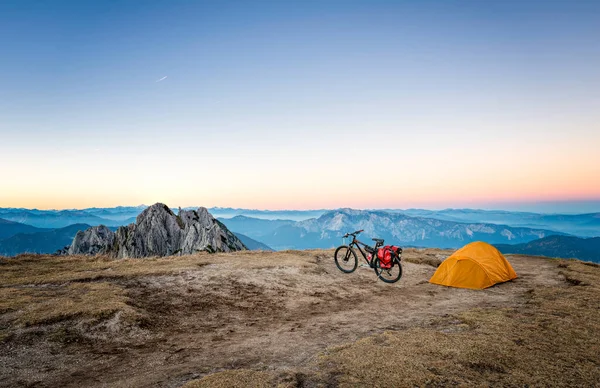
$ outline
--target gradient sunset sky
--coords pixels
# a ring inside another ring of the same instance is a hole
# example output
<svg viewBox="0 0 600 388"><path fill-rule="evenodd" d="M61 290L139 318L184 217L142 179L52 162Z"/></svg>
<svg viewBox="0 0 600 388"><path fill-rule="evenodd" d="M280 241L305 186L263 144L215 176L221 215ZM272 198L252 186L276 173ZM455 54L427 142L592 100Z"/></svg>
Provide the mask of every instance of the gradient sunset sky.
<svg viewBox="0 0 600 388"><path fill-rule="evenodd" d="M500 208L547 202L600 203L600 1L123 1L4 1L0 2L0 207L59 208L148 204L160 201L173 206L221 206L276 209L337 208L477 207Z"/></svg>

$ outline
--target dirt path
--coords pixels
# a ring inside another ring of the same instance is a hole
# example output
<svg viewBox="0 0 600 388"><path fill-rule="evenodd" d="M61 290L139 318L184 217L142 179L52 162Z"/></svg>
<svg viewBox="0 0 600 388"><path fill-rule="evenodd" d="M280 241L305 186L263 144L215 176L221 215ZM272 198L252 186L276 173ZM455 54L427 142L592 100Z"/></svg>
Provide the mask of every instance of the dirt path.
<svg viewBox="0 0 600 388"><path fill-rule="evenodd" d="M177 387L189 380L216 371L242 367L254 369L285 370L309 365L319 353L332 346L354 341L365 336L386 330L428 325L433 320L475 307L495 307L514 306L522 303L526 292L539 285L554 285L562 282L555 265L548 260L517 256L508 257L520 278L514 281L480 291L440 287L426 282L436 269L426 264L403 263L404 273L400 282L390 285L377 280L371 269L359 268L354 274L343 274L334 266L331 252L316 251L298 254L297 265L277 266L277 253L241 258L236 260L259 260L265 265L237 266L235 257L226 263L210 264L172 274L110 280L126 289L132 305L147 316L139 327L123 326L118 314L97 327L88 328L87 340L61 345L49 341L41 334L24 342L4 344L0 350L0 386L89 386L93 387L114 386L130 387L153 386ZM81 323L69 323L74 327Z"/></svg>

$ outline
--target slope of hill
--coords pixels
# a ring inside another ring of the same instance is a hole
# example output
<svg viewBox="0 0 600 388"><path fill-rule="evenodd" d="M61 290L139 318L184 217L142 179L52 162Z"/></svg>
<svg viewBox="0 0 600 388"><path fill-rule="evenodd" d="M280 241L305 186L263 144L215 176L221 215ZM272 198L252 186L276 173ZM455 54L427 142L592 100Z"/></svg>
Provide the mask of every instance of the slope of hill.
<svg viewBox="0 0 600 388"><path fill-rule="evenodd" d="M273 251L273 249L261 242L253 239L243 234L234 232L234 233L242 242L249 250L254 250Z"/></svg>
<svg viewBox="0 0 600 388"><path fill-rule="evenodd" d="M45 231L45 229L38 228L33 226L20 223L4 219L0 219L0 240L7 238L20 233L33 233Z"/></svg>
<svg viewBox="0 0 600 388"><path fill-rule="evenodd" d="M341 237L344 233L362 229L366 230L359 239L370 244L372 237L384 238L387 242L408 246L457 248L469 242L479 240L491 243L521 243L559 233L553 231L538 229L511 227L502 225L475 223L463 223L418 217L410 217L402 214L377 211L369 211L346 209L327 212L318 218L278 226L265 220L251 222L244 218L244 224L249 225L247 232L251 237L256 238L275 249L296 249L331 248L341 244ZM232 219L222 221L235 232L240 232L235 222L230 223Z"/></svg>
<svg viewBox="0 0 600 388"><path fill-rule="evenodd" d="M513 245L503 244L497 244L496 247L503 253L533 255L560 258L573 258L600 263L600 237L592 238L580 238L572 236L560 236L554 235L526 243Z"/></svg>
<svg viewBox="0 0 600 388"><path fill-rule="evenodd" d="M430 259L449 255L451 251L406 249L404 253L404 277L393 286L377 281L372 269L360 269L350 275L341 273L332 261L333 251L208 253L143 260L112 260L107 257L61 256L23 256L0 261L0 386L99 387L192 387L358 387L378 385L382 387L429 386L592 387L600 381L600 267L591 263L511 255L510 261L520 278L481 291L436 286L427 282L436 269Z"/></svg>
<svg viewBox="0 0 600 388"><path fill-rule="evenodd" d="M0 255L7 256L12 256L24 253L54 253L59 250L70 244L77 232L91 227L86 224L75 224L62 228L54 229L46 231L31 233L20 233L0 241Z"/></svg>

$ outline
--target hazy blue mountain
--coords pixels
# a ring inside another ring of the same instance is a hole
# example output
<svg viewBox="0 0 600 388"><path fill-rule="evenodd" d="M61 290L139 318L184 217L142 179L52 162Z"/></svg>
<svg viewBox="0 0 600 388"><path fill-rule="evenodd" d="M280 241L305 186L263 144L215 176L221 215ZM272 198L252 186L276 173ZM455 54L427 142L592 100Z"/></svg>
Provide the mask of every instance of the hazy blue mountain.
<svg viewBox="0 0 600 388"><path fill-rule="evenodd" d="M122 222L122 226L131 224L136 222L137 217L130 217L132 218L124 219Z"/></svg>
<svg viewBox="0 0 600 388"><path fill-rule="evenodd" d="M587 237L600 236L600 213L578 214L545 214L522 212L490 210L464 209L426 210L422 209L390 210L380 210L390 213L398 213L413 217L431 218L447 221L466 223L480 223L506 225L514 227L523 227L536 229L553 230L563 233ZM91 208L79 210L48 210L26 209L0 208L0 218L38 227L51 228L62 227L76 223L84 223L92 225L98 225L102 224L112 226L126 225L135 222L136 217L144 210L145 206L127 207L123 206L112 208ZM232 219L238 216L253 219L289 221L303 221L323 215L328 210L308 210L304 211L290 210L281 210L277 211L213 207L209 209L217 218ZM239 232L253 238L260 237L246 228ZM178 213L178 208L172 208L173 212ZM257 229L263 230L264 225ZM243 219L236 223L242 223Z"/></svg>
<svg viewBox="0 0 600 388"><path fill-rule="evenodd" d="M0 218L33 226L40 228L62 228L74 224L83 223L94 226L101 224L109 226L120 226L121 222L96 216L85 211L81 210L48 210L44 211L33 209L34 210L18 209L0 209Z"/></svg>
<svg viewBox="0 0 600 388"><path fill-rule="evenodd" d="M228 208L214 207L208 209L216 218L232 218L238 216L245 216L257 219L278 220L276 219L285 220L300 221L321 216L323 214L329 210L278 210L276 211L266 210L244 209Z"/></svg>
<svg viewBox="0 0 600 388"><path fill-rule="evenodd" d="M13 256L22 253L54 253L58 250L70 245L74 237L78 231L88 229L91 225L83 224L75 224L63 228L59 228L51 230L33 233L20 233L5 239L0 240L0 255L7 256Z"/></svg>
<svg viewBox="0 0 600 388"><path fill-rule="evenodd" d="M297 211L293 210L272 211L226 208L211 208L212 212L232 231L263 243L275 249L332 247L340 244L340 237L344 232L359 229L368 230L362 238L367 240L371 237L381 237L402 245L448 247L453 248L478 239L497 244L523 243L553 234L570 234L587 237L600 235L600 213L565 215L502 211L491 211L472 209L448 209L435 211L418 209L376 211L360 211L344 209L330 211L320 210ZM133 223L144 207L92 208L77 210L48 210L0 208L0 231L0 238L6 238L18 233L33 233L76 224L119 226ZM179 209L172 209L176 214Z"/></svg>
<svg viewBox="0 0 600 388"><path fill-rule="evenodd" d="M279 220L281 219L271 220L261 219L244 216L236 216L232 218L217 218L222 222L232 231L235 233L240 233L255 239L260 240L263 236L272 234L276 229L282 226L295 224L295 221L289 220Z"/></svg>
<svg viewBox="0 0 600 388"><path fill-rule="evenodd" d="M147 207L145 205L131 207L123 206L111 208L96 208L60 210L46 210L15 208L0 208L0 217L6 220L34 226L40 228L59 228L78 223L84 223L94 226L100 225L115 226L127 225L134 222L139 214ZM231 218L239 215L262 219L285 219L298 221L320 216L326 210L309 210L305 211L287 210L276 211L226 208L212 208L208 210L218 218ZM179 208L172 208L172 212L178 213ZM192 210L197 208L186 208L183 210Z"/></svg>
<svg viewBox="0 0 600 388"><path fill-rule="evenodd" d="M542 214L536 213L493 210L463 209L448 209L435 211L420 209L409 209L405 210L387 210L396 213L401 213L409 216L433 218L442 220L458 222L470 222L499 224L522 227L535 228L554 230L564 233L587 237L591 237L600 236L600 213L576 214Z"/></svg>
<svg viewBox="0 0 600 388"><path fill-rule="evenodd" d="M92 208L82 209L87 213L99 217L116 221L122 221L123 224L134 222L136 217L144 210L148 207L144 205L143 205L133 207L129 206L120 206L112 208Z"/></svg>
<svg viewBox="0 0 600 388"><path fill-rule="evenodd" d="M341 244L341 234L336 238L325 232L323 233L315 231L308 231L303 227L295 224L281 226L272 233L262 237L264 242L276 250L295 249L331 248Z"/></svg>
<svg viewBox="0 0 600 388"><path fill-rule="evenodd" d="M580 238L573 236L562 236L554 235L526 243L513 245L503 244L497 244L496 246L502 253L511 254L516 254L535 255L560 258L573 258L600 263L600 237L590 238Z"/></svg>
<svg viewBox="0 0 600 388"><path fill-rule="evenodd" d="M272 251L274 250L265 244L255 240L251 238L240 233L235 233L234 231L234 233L242 242L249 250L257 250Z"/></svg>
<svg viewBox="0 0 600 388"><path fill-rule="evenodd" d="M0 240L7 238L20 233L34 233L39 232L47 230L45 229L37 228L33 226L20 223L4 219L0 219Z"/></svg>
<svg viewBox="0 0 600 388"><path fill-rule="evenodd" d="M491 243L519 243L526 242L558 233L555 231L481 223L462 223L422 217L411 217L403 214L378 211L369 211L346 209L341 209L325 213L321 217L283 225L276 228L271 232L261 236L259 240L275 249L331 248L340 245L342 234L361 229L366 230L359 238L366 243L371 243L371 237L384 238L388 243L399 244L405 246L438 247L457 248L469 242L479 240ZM273 225L264 224L272 229ZM253 233L258 234L263 232L255 231ZM257 222L256 229L261 226Z"/></svg>

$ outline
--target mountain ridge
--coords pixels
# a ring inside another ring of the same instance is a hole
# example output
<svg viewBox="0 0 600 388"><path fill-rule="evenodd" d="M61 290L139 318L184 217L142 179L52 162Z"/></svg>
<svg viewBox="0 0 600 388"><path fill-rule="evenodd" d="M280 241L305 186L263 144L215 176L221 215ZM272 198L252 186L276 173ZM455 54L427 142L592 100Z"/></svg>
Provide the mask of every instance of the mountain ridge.
<svg viewBox="0 0 600 388"><path fill-rule="evenodd" d="M8 238L20 233L35 233L40 232L47 231L47 229L41 228L26 224L0 218L0 240Z"/></svg>
<svg viewBox="0 0 600 388"><path fill-rule="evenodd" d="M22 233L16 234L6 239L0 240L0 255L5 256L13 256L25 253L48 254L52 254L70 244L77 232L89 228L91 225L83 224L74 224L63 228L59 228L30 233Z"/></svg>
<svg viewBox="0 0 600 388"><path fill-rule="evenodd" d="M330 248L340 245L342 235L355 230L364 229L361 240L370 244L369 238L383 238L390 243L409 246L457 248L471 241L482 240L490 243L525 242L554 234L564 234L556 231L480 223L462 223L423 217L413 217L399 213L391 213L383 211L370 211L345 208L328 212L319 217L302 221L286 223L273 228L266 234L258 230L266 225L264 220L258 220L253 227L249 218L245 218L245 231L238 230L238 224L232 219L222 219L223 222L235 232L246 233L250 238L255 238L275 249L297 249Z"/></svg>
<svg viewBox="0 0 600 388"><path fill-rule="evenodd" d="M249 250L257 250L270 251L274 251L272 248L265 244L240 233L235 233L234 231L234 233L242 242L248 249Z"/></svg>
<svg viewBox="0 0 600 388"><path fill-rule="evenodd" d="M524 227L554 230L564 233L578 235L584 237L591 237L600 236L600 212L593 213L571 214L551 214L527 212L518 212L499 210L463 209L451 209L437 210L411 209L400 211L390 210L393 212L398 212L412 216L420 216L458 222L477 222L499 224L517 227Z"/></svg>
<svg viewBox="0 0 600 388"><path fill-rule="evenodd" d="M525 243L512 245L508 244L499 244L495 245L502 253L509 254L520 254L532 256L541 256L559 258L572 258L600 263L600 237L581 238L574 236L566 236L552 235L540 239Z"/></svg>
<svg viewBox="0 0 600 388"><path fill-rule="evenodd" d="M484 223L549 230L585 237L591 237L600 236L600 212L596 213L592 212L577 214L540 213L517 211L472 209L466 208L449 208L441 210L413 209L364 209L373 212L381 211L397 214L403 214L413 217L423 217L455 222ZM112 208L96 208L57 210L45 210L14 208L0 208L0 218L35 226L52 228L68 226L77 223L86 223L93 226L97 225L118 226L126 225L134 221L144 208L137 206L120 206ZM335 209L301 210L265 210L234 208L214 207L207 209L217 218L232 218L236 216L244 216L259 219L301 221L319 217L329 211L344 210L348 208ZM194 210L194 208L184 208L184 210Z"/></svg>

